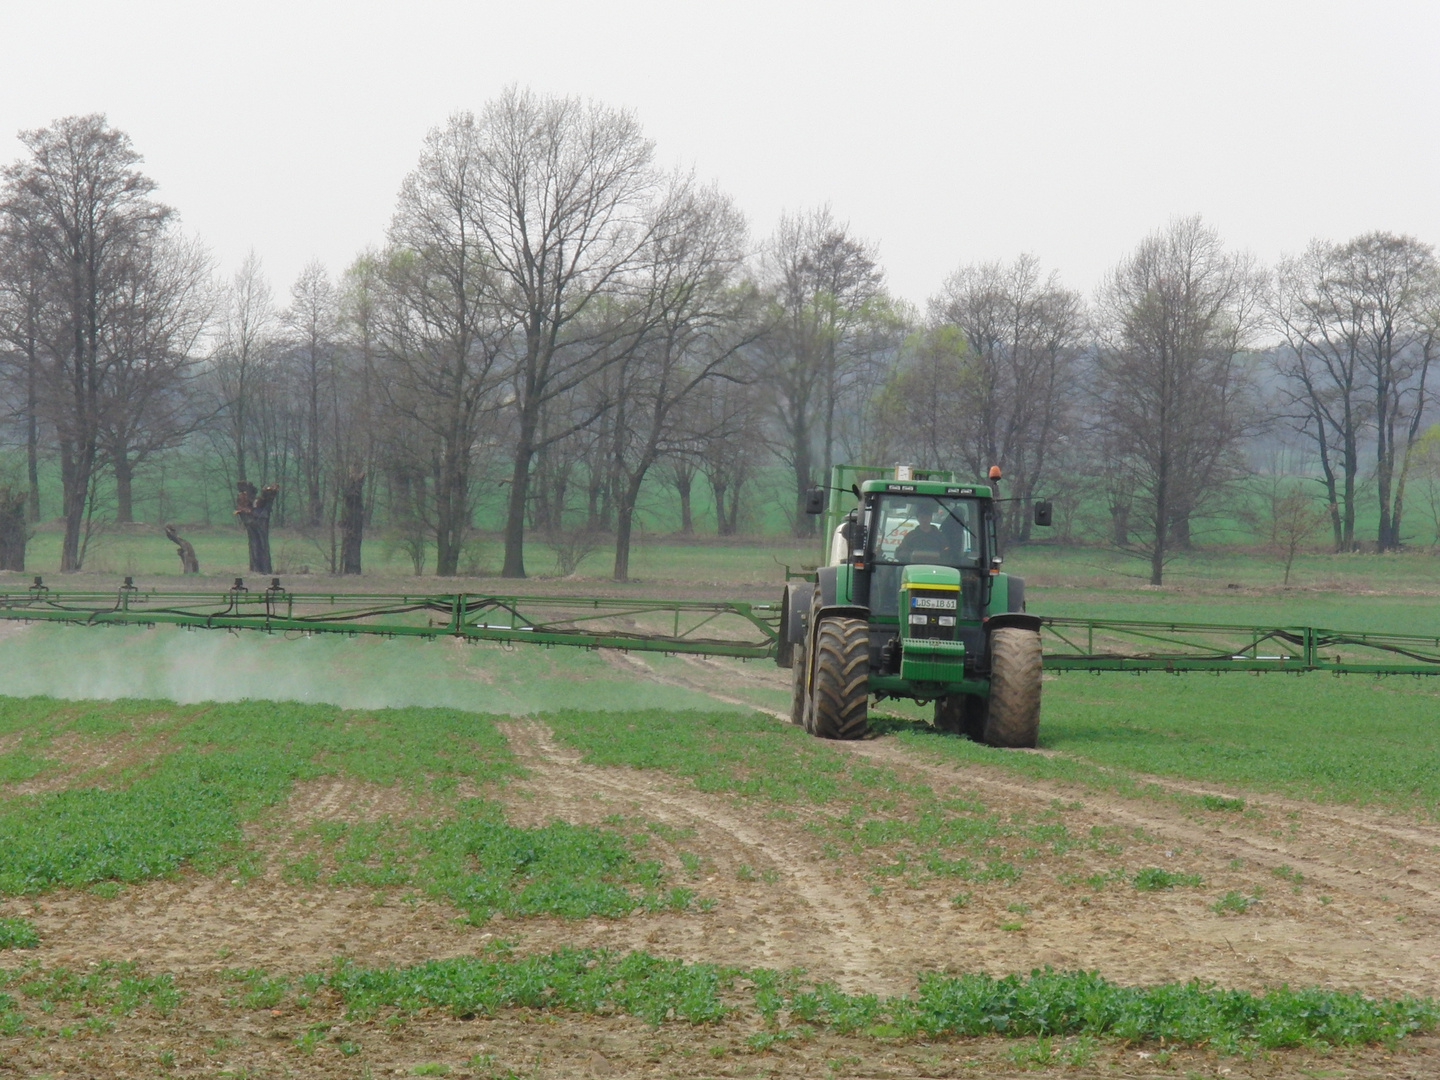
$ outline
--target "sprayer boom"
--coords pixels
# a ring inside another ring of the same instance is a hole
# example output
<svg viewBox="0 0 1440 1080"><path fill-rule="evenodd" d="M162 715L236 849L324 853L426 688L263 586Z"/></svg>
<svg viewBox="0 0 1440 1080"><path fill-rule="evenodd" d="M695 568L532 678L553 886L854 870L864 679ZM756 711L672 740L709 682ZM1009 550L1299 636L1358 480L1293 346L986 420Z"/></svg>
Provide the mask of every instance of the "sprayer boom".
<svg viewBox="0 0 1440 1080"><path fill-rule="evenodd" d="M51 590L38 581L24 592L0 592L0 618L90 625L175 625L192 628L250 629L273 633L331 633L432 638L446 636L472 640L710 655L762 659L774 655L779 611L777 605L725 602L453 594L297 593L281 587L277 578L265 589L249 590L239 578L227 592L146 591L128 583L113 593Z"/></svg>
<svg viewBox="0 0 1440 1080"><path fill-rule="evenodd" d="M783 605L742 602L457 594L293 593L273 578L268 588L251 590L239 579L226 591L167 591L137 588L128 582L113 592L52 591L39 580L27 590L0 591L0 619L94 625L176 625L189 628L248 629L274 633L336 633L538 644L773 660L779 654ZM1329 671L1336 673L1440 675L1440 637L1385 633L1350 632L1300 626L1265 626L1039 617L1045 671L1277 672Z"/></svg>

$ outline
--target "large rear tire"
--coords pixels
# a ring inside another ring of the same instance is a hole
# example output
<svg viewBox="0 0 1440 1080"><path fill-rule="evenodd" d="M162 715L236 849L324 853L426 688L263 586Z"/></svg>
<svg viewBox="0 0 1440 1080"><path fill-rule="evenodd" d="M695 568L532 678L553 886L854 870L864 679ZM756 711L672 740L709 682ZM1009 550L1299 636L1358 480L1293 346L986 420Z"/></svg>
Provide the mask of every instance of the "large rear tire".
<svg viewBox="0 0 1440 1080"><path fill-rule="evenodd" d="M813 734L823 738L852 740L862 738L868 733L869 661L869 628L867 619L828 617L821 620L815 638L813 690L810 711Z"/></svg>
<svg viewBox="0 0 1440 1080"><path fill-rule="evenodd" d="M990 640L991 662L991 686L987 713L983 727L983 741L992 746L1008 748L1030 748L1036 746L1040 715L1042 676L1041 640L1038 632L1014 627L1003 627L993 631Z"/></svg>
<svg viewBox="0 0 1440 1080"><path fill-rule="evenodd" d="M798 726L804 726L806 712L809 676L808 633L792 646L792 697L790 711L790 722Z"/></svg>

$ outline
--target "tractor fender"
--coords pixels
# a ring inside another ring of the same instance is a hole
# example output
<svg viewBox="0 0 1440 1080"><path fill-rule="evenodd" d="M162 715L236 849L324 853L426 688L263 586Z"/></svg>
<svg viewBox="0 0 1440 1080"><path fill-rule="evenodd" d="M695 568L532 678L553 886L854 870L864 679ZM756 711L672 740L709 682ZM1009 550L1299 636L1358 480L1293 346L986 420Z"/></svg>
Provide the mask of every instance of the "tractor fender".
<svg viewBox="0 0 1440 1080"><path fill-rule="evenodd" d="M787 668L792 667L794 646L804 640L815 586L807 582L786 586L782 602L782 623L779 636L776 660L778 667Z"/></svg>
<svg viewBox="0 0 1440 1080"><path fill-rule="evenodd" d="M818 610L818 617L838 617L864 619L868 621L870 612L868 607L853 605L833 605L823 606Z"/></svg>
<svg viewBox="0 0 1440 1080"><path fill-rule="evenodd" d="M984 619L984 629L988 633L1000 628L1011 627L1033 631L1038 633L1043 625L1040 617L1018 612L1011 612L992 616Z"/></svg>
<svg viewBox="0 0 1440 1080"><path fill-rule="evenodd" d="M838 567L833 565L817 568L817 586L820 592L820 606L825 607L836 604Z"/></svg>
<svg viewBox="0 0 1440 1080"><path fill-rule="evenodd" d="M1007 590L1008 611L1012 613L1019 613L1026 611L1025 600L1025 581L1023 577L1008 575Z"/></svg>

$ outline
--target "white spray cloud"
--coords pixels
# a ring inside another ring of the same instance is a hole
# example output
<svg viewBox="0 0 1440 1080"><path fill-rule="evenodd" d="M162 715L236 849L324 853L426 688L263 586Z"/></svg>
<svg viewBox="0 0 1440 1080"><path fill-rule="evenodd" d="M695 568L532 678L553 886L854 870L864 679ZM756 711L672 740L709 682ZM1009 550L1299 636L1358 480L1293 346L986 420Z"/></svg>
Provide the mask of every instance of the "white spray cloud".
<svg viewBox="0 0 1440 1080"><path fill-rule="evenodd" d="M43 695L71 699L151 698L187 703L255 699L328 703L347 708L438 706L515 715L561 708L616 710L653 707L715 710L727 707L698 692L627 678L597 655L576 649L469 645L448 638L432 642L368 637L266 635L254 632L10 624L0 623L0 692L7 696Z"/></svg>

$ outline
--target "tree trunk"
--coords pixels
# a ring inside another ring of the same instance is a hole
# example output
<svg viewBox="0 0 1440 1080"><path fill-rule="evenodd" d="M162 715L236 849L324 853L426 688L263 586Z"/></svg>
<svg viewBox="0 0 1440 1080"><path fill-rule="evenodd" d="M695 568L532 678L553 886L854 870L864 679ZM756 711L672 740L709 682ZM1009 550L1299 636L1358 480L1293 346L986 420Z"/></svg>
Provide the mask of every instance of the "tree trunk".
<svg viewBox="0 0 1440 1080"><path fill-rule="evenodd" d="M120 454L114 463L117 501L116 524L133 524L133 503L132 496L133 466L126 454Z"/></svg>
<svg viewBox="0 0 1440 1080"><path fill-rule="evenodd" d="M340 520L341 539L339 569L341 574L361 575L361 552L364 524L364 472L351 473L342 493L342 506Z"/></svg>
<svg viewBox="0 0 1440 1080"><path fill-rule="evenodd" d="M1322 437L1319 441L1319 455L1323 481L1326 493L1329 517L1332 531L1334 552L1339 553L1343 550L1343 530L1340 510L1336 477L1327 446L1323 438L1323 428Z"/></svg>
<svg viewBox="0 0 1440 1080"><path fill-rule="evenodd" d="M792 535L796 538L808 538L814 535L813 517L805 512L807 492L812 484L812 473L811 456L808 447L796 446L795 452L794 470L796 497Z"/></svg>
<svg viewBox="0 0 1440 1080"><path fill-rule="evenodd" d="M269 535L271 510L279 488L279 484L270 484L258 492L253 483L242 481L237 484L237 492L235 513L247 530L250 573L273 574L270 550Z"/></svg>
<svg viewBox="0 0 1440 1080"><path fill-rule="evenodd" d="M724 535L732 536L737 534L740 514L741 495L743 487L743 481L738 479L729 487L728 515L724 527Z"/></svg>
<svg viewBox="0 0 1440 1080"><path fill-rule="evenodd" d="M37 361L32 357L27 370L27 416L26 420L28 501L29 505L29 517L32 522L39 522L41 514L40 490L38 476L38 451L39 441L37 409L38 401L36 367Z"/></svg>
<svg viewBox="0 0 1440 1080"><path fill-rule="evenodd" d="M718 484L712 479L711 486L715 500L717 520L717 535L722 536L728 535L726 525L725 485Z"/></svg>
<svg viewBox="0 0 1440 1080"><path fill-rule="evenodd" d="M675 480L677 492L679 497L681 514L681 534L685 536L692 536L694 532L692 510L692 495L693 471L676 472Z"/></svg>
<svg viewBox="0 0 1440 1080"><path fill-rule="evenodd" d="M1130 508L1128 504L1112 503L1109 508L1112 521L1112 543L1118 547L1127 547L1130 541L1128 519Z"/></svg>
<svg viewBox="0 0 1440 1080"><path fill-rule="evenodd" d="M176 526L168 523L163 530L169 540L177 546L177 553L182 566L182 574L191 575L200 573L200 568L196 554L190 542L179 536Z"/></svg>
<svg viewBox="0 0 1440 1080"><path fill-rule="evenodd" d="M89 470L76 460L76 451L70 447L62 447L62 510L64 525L60 566L61 572L74 572L81 569L80 545L89 486Z"/></svg>
<svg viewBox="0 0 1440 1080"><path fill-rule="evenodd" d="M1171 517L1170 541L1173 548L1183 551L1190 551L1193 547L1191 539L1190 520L1190 512L1188 507L1183 507L1174 511Z"/></svg>
<svg viewBox="0 0 1440 1080"><path fill-rule="evenodd" d="M439 466L436 481L436 536L437 558L436 572L438 576L454 576L458 574L459 559L469 525L469 499L463 458L455 457L466 453L463 449L455 448L447 451Z"/></svg>
<svg viewBox="0 0 1440 1080"><path fill-rule="evenodd" d="M507 504L504 560L501 576L505 578L526 578L523 546L530 463L534 455L534 446L537 429L537 417L530 413L522 413Z"/></svg>
<svg viewBox="0 0 1440 1080"><path fill-rule="evenodd" d="M26 516L27 512L28 492L7 489L0 493L0 570L24 571L26 546L28 538Z"/></svg>
<svg viewBox="0 0 1440 1080"><path fill-rule="evenodd" d="M642 467L617 494L615 527L616 533L616 542L613 572L613 580L620 582L628 582L628 568L635 508L646 470Z"/></svg>

